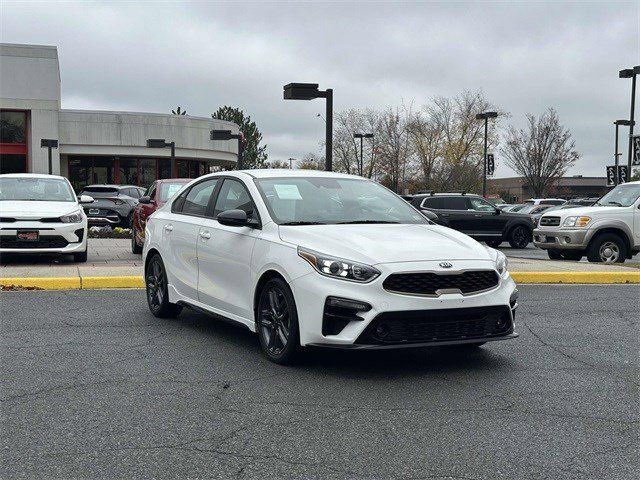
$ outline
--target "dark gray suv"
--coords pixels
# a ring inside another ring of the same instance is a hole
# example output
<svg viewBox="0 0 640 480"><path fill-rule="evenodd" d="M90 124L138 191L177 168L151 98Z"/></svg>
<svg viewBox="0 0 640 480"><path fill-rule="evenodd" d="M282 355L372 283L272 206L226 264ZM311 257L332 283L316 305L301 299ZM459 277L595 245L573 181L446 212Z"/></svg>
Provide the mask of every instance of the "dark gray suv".
<svg viewBox="0 0 640 480"><path fill-rule="evenodd" d="M131 227L132 214L134 207L138 203L138 199L144 195L145 189L141 187L130 185L88 185L78 195L88 195L94 198L93 203L83 205L90 226L101 226L106 225L127 227Z"/></svg>

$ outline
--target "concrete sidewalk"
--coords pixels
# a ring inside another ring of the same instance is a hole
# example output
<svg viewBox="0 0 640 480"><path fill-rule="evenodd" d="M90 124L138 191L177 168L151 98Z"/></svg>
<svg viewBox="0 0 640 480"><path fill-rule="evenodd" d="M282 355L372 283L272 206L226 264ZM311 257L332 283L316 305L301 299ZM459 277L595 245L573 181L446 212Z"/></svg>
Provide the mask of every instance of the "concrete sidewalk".
<svg viewBox="0 0 640 480"><path fill-rule="evenodd" d="M63 258L55 256L40 257L3 255L0 264L0 285L10 285L29 286L41 288L122 288L142 286L143 266L141 256L132 254L130 250L130 241L117 239L89 239L89 258L87 263L78 264L73 262L71 258ZM640 268L623 264L609 265L580 262L558 261L510 257L509 262L509 269L516 281L523 283L640 283Z"/></svg>

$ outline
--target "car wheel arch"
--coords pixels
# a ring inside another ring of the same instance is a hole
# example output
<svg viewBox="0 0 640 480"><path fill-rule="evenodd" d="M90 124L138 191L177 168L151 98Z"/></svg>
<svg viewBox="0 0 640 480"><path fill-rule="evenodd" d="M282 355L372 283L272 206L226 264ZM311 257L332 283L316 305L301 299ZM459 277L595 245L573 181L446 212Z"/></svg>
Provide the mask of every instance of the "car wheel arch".
<svg viewBox="0 0 640 480"><path fill-rule="evenodd" d="M156 254L161 256L159 251L155 248L151 248L147 253L144 264L144 273L146 276L146 272L149 262Z"/></svg>
<svg viewBox="0 0 640 480"><path fill-rule="evenodd" d="M268 269L261 274L257 282L253 292L253 302L254 322L256 321L257 315L257 309L259 297L261 291L264 285L270 280L274 278L280 278L288 284L289 283L285 277L282 273L274 269Z"/></svg>
<svg viewBox="0 0 640 480"><path fill-rule="evenodd" d="M617 236L621 238L625 245L627 254L627 258L631 253L633 246L626 231L620 228L616 227L605 227L599 229L595 231L588 242L587 249L602 235L607 234L612 234Z"/></svg>

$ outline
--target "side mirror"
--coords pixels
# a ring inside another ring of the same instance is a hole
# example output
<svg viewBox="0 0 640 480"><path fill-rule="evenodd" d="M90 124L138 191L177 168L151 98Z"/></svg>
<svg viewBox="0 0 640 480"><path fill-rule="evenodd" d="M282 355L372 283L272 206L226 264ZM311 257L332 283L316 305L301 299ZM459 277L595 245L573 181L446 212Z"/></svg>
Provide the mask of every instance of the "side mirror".
<svg viewBox="0 0 640 480"><path fill-rule="evenodd" d="M502 211L500 208L496 208L494 212L494 215L500 215Z"/></svg>
<svg viewBox="0 0 640 480"><path fill-rule="evenodd" d="M430 220L434 222L436 222L438 221L438 217L434 212L427 210L421 210L421 213Z"/></svg>
<svg viewBox="0 0 640 480"><path fill-rule="evenodd" d="M141 204L152 204L153 202L153 200L148 196L143 196L139 198L138 202Z"/></svg>
<svg viewBox="0 0 640 480"><path fill-rule="evenodd" d="M236 209L224 211L217 215L216 219L221 225L236 227L251 226L251 223L247 216L247 214L244 210Z"/></svg>
<svg viewBox="0 0 640 480"><path fill-rule="evenodd" d="M78 202L81 204L87 204L92 203L94 202L94 198L88 195L80 195L78 198Z"/></svg>

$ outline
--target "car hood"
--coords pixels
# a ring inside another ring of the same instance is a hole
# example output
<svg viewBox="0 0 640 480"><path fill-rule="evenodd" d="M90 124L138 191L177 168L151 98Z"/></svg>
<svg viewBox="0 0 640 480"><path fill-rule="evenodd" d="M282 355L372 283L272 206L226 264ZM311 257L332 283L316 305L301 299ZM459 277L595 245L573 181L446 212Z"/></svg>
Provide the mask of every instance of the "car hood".
<svg viewBox="0 0 640 480"><path fill-rule="evenodd" d="M4 217L21 218L37 218L56 217L77 211L80 207L78 203L74 202L57 202L35 201L0 201L0 216Z"/></svg>
<svg viewBox="0 0 640 480"><path fill-rule="evenodd" d="M492 260L491 256L485 247L468 236L443 226L422 224L415 225L379 224L363 225L344 225L279 226L280 237L283 241L329 255L373 265L383 263L443 260Z"/></svg>
<svg viewBox="0 0 640 480"><path fill-rule="evenodd" d="M562 219L573 216L589 216L593 215L602 216L618 216L622 213L628 211L629 207L605 206L589 206L587 207L581 207L549 212L545 212L542 216L554 216L559 217Z"/></svg>

